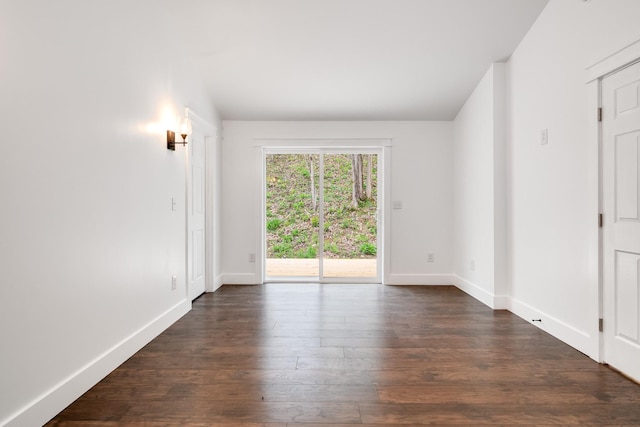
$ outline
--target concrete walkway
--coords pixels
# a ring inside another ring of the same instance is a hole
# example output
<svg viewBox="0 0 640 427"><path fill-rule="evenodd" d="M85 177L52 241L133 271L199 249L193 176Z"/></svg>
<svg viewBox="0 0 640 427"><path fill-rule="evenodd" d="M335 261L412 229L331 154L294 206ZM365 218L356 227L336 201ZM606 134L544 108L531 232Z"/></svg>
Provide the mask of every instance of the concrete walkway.
<svg viewBox="0 0 640 427"><path fill-rule="evenodd" d="M324 273L324 277L376 277L377 259L323 259ZM317 277L319 269L319 259L266 259L266 277Z"/></svg>

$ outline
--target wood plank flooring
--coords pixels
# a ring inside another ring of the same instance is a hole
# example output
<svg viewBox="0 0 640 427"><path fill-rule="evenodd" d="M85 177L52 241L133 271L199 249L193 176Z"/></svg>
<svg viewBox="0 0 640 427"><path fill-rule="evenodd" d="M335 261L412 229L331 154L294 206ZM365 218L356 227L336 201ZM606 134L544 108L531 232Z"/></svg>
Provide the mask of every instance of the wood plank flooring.
<svg viewBox="0 0 640 427"><path fill-rule="evenodd" d="M413 425L640 425L640 386L594 361L508 312L492 310L453 287L411 287L368 285L271 284L263 286L224 286L215 293L204 295L194 303L193 310L53 419L48 426L153 426L190 425L194 426L289 427Z"/></svg>

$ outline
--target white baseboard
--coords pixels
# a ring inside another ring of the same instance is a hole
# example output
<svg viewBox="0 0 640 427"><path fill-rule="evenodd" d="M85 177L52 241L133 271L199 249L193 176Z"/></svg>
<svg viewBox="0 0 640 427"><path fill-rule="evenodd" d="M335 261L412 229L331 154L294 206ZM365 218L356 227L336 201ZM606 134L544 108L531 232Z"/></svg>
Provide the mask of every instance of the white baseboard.
<svg viewBox="0 0 640 427"><path fill-rule="evenodd" d="M574 348L588 355L593 358L589 350L593 347L592 338L588 333L577 329L570 325L546 313L518 300L510 297L508 310L525 320ZM542 321L533 321L533 319L538 319Z"/></svg>
<svg viewBox="0 0 640 427"><path fill-rule="evenodd" d="M453 276L446 274L389 274L388 281L384 284L391 285L451 285ZM253 273L243 273L239 274L223 274L223 284L228 285L250 285L261 284L259 276Z"/></svg>
<svg viewBox="0 0 640 427"><path fill-rule="evenodd" d="M451 285L453 282L453 276L446 274L390 274L388 277L389 281L385 284L392 285L432 285Z"/></svg>
<svg viewBox="0 0 640 427"><path fill-rule="evenodd" d="M459 276L454 275L454 283L458 288L493 309L505 309L520 317L530 323L562 341L568 345L588 355L593 358L589 350L593 347L592 338L589 334L579 330L546 313L518 300L506 295L495 295L475 284ZM533 319L538 319L542 321L533 321Z"/></svg>
<svg viewBox="0 0 640 427"><path fill-rule="evenodd" d="M453 275L453 284L461 290L493 309L499 310L500 309L509 309L509 302L510 298L508 296L496 295L489 291L472 282L457 275Z"/></svg>
<svg viewBox="0 0 640 427"><path fill-rule="evenodd" d="M224 276L221 274L217 276L214 281L213 286L212 292L214 292L217 290L223 285L224 281Z"/></svg>
<svg viewBox="0 0 640 427"><path fill-rule="evenodd" d="M261 284L260 280L257 274L253 273L242 273L238 274L226 274L222 275L222 283L230 285L252 285Z"/></svg>
<svg viewBox="0 0 640 427"><path fill-rule="evenodd" d="M0 425L8 427L28 427L44 424L96 384L162 332L191 310L191 302L186 298L123 340L58 384L12 415L8 419L0 420Z"/></svg>
<svg viewBox="0 0 640 427"><path fill-rule="evenodd" d="M498 310L509 310L511 304L511 300L509 296L505 295L494 295L493 299L494 303L493 309Z"/></svg>

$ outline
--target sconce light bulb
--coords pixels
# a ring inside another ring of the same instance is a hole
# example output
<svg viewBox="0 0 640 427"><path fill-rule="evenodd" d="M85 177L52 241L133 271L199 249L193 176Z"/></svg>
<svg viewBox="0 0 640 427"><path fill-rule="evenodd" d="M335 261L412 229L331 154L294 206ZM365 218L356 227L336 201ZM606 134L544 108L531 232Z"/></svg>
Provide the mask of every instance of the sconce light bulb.
<svg viewBox="0 0 640 427"><path fill-rule="evenodd" d="M184 139L186 136L190 135L192 131L191 122L189 118L188 117L184 117L181 121L180 126L181 136L182 134Z"/></svg>

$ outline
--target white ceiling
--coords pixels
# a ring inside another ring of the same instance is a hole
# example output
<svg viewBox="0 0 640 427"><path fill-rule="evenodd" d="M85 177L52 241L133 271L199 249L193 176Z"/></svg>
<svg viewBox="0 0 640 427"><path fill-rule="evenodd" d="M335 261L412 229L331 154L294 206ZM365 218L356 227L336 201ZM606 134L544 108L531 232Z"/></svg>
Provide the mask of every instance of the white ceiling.
<svg viewBox="0 0 640 427"><path fill-rule="evenodd" d="M508 59L549 0L183 0L176 3L176 14L184 16L179 31L196 68L201 72L212 101L224 119L247 120L452 120L492 62Z"/></svg>

